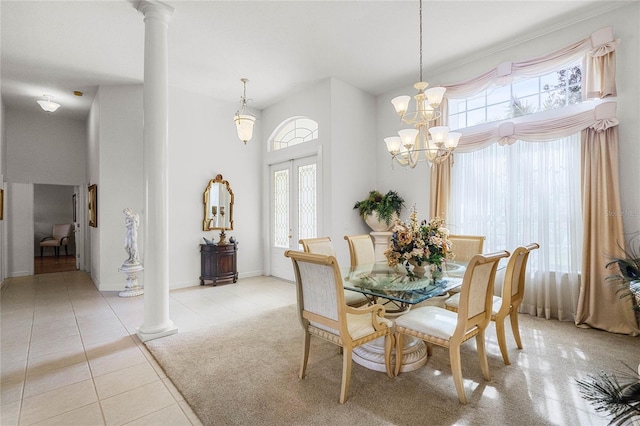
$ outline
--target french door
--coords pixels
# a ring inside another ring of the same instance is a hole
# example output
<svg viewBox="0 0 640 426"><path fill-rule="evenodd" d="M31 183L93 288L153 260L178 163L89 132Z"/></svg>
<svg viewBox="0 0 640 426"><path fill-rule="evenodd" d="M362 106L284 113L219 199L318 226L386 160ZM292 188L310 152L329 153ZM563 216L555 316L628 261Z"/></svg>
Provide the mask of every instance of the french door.
<svg viewBox="0 0 640 426"><path fill-rule="evenodd" d="M318 200L320 200L317 157L316 155L270 165L270 239L271 275L293 281L294 277L291 260L283 256L284 252L289 249L299 250L299 240L305 238L312 238L318 236Z"/></svg>

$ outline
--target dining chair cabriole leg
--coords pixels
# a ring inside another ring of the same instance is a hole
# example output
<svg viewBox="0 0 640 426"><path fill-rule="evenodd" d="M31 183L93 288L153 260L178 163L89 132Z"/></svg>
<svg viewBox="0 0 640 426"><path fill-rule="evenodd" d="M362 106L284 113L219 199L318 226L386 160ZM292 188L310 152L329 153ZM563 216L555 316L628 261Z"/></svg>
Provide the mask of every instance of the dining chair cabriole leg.
<svg viewBox="0 0 640 426"><path fill-rule="evenodd" d="M486 351L485 343L485 339L484 328L476 336L476 343L478 356L483 376L486 381L490 381L491 379Z"/></svg>
<svg viewBox="0 0 640 426"><path fill-rule="evenodd" d="M303 354L300 371L299 374L299 378L302 379L305 377L307 364L309 355L310 343L310 334L307 330L305 333L303 344Z"/></svg>
<svg viewBox="0 0 640 426"><path fill-rule="evenodd" d="M467 401L464 389L464 385L462 375L460 345L453 345L449 347L449 355L452 374L455 386L459 399L460 403L467 404Z"/></svg>
<svg viewBox="0 0 640 426"><path fill-rule="evenodd" d="M518 349L523 349L523 347L519 331L518 316L518 307L514 305L510 314L510 320L513 333Z"/></svg>
<svg viewBox="0 0 640 426"><path fill-rule="evenodd" d="M503 360L506 365L510 365L506 340L505 327L504 320L502 321L495 321L496 331L497 338L499 346L503 359Z"/></svg>
<svg viewBox="0 0 640 426"><path fill-rule="evenodd" d="M345 347L343 355L343 366L342 383L340 397L340 403L343 404L345 403L347 396L347 392L349 388L350 384L351 371L352 365L352 347Z"/></svg>

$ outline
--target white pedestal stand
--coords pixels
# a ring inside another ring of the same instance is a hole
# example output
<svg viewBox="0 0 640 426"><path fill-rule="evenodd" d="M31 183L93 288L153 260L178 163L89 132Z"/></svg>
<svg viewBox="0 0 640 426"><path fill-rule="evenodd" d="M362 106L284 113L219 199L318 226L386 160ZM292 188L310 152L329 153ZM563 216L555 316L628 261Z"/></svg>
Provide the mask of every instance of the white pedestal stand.
<svg viewBox="0 0 640 426"><path fill-rule="evenodd" d="M124 263L119 270L127 275L127 282L125 288L125 290L119 293L119 297L131 297L140 295L144 294L144 289L138 282L137 273L144 269L142 265L138 263L134 264L130 264Z"/></svg>
<svg viewBox="0 0 640 426"><path fill-rule="evenodd" d="M386 372L386 368L384 360L384 338L380 338L364 344L353 349L353 361L365 367L375 371ZM403 356L400 372L406 372L413 371L426 364L427 360L427 350L426 345L422 340L409 336L403 336ZM391 359L392 371L395 367L396 362L395 349L392 349Z"/></svg>
<svg viewBox="0 0 640 426"><path fill-rule="evenodd" d="M353 349L353 361L363 366L375 371L386 372L386 368L384 360L384 338L379 338ZM403 354L401 364L400 372L406 372L413 371L426 364L428 357L426 345L422 340L409 336L403 336ZM391 363L392 369L395 369L396 359L396 351L393 347L391 357ZM384 316L389 319L403 314L409 310L396 314L390 314L388 313Z"/></svg>
<svg viewBox="0 0 640 426"><path fill-rule="evenodd" d="M381 261L386 261L386 256L385 258L384 252L389 248L392 235L392 232L386 231L382 232L371 232L370 234L374 241L375 258L376 262Z"/></svg>

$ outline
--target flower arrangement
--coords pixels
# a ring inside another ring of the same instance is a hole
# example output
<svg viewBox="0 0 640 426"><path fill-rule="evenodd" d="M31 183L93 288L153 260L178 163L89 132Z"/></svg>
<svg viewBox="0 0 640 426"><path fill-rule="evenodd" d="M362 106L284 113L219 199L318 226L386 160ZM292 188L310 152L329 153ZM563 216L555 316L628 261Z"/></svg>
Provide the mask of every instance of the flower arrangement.
<svg viewBox="0 0 640 426"><path fill-rule="evenodd" d="M407 270L408 276L417 275L410 269L410 265L421 267L428 265L432 272L442 272L442 262L446 259L453 259L454 254L451 250L451 243L449 239L449 231L445 226L444 219L437 217L429 221L423 220L418 223L417 212L414 207L411 213L409 223L398 221L392 229L393 233L390 246L384 253L390 266L404 265Z"/></svg>

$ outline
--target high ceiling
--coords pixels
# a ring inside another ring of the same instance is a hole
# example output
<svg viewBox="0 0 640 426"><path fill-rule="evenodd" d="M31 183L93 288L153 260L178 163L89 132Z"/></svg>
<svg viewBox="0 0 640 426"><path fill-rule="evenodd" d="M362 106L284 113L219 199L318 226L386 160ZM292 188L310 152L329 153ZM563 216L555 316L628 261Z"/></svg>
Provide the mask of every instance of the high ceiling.
<svg viewBox="0 0 640 426"><path fill-rule="evenodd" d="M374 95L415 82L418 77L418 1L307 1L187 1L170 0L163 2L175 8L168 30L169 85L225 101L238 102L242 91L241 76L249 79L247 90L251 108L263 109L291 93L328 77L334 77ZM143 78L144 30L143 16L136 10L134 1L14 1L0 0L1 36L1 94L6 107L38 110L35 100L47 93L63 106L54 114L76 118L85 118L98 85L140 84ZM582 19L615 7L615 2L599 0L583 1L424 1L424 69L427 82L429 70L441 69L464 58L475 57L543 31ZM85 96L75 97L72 91L83 91Z"/></svg>

